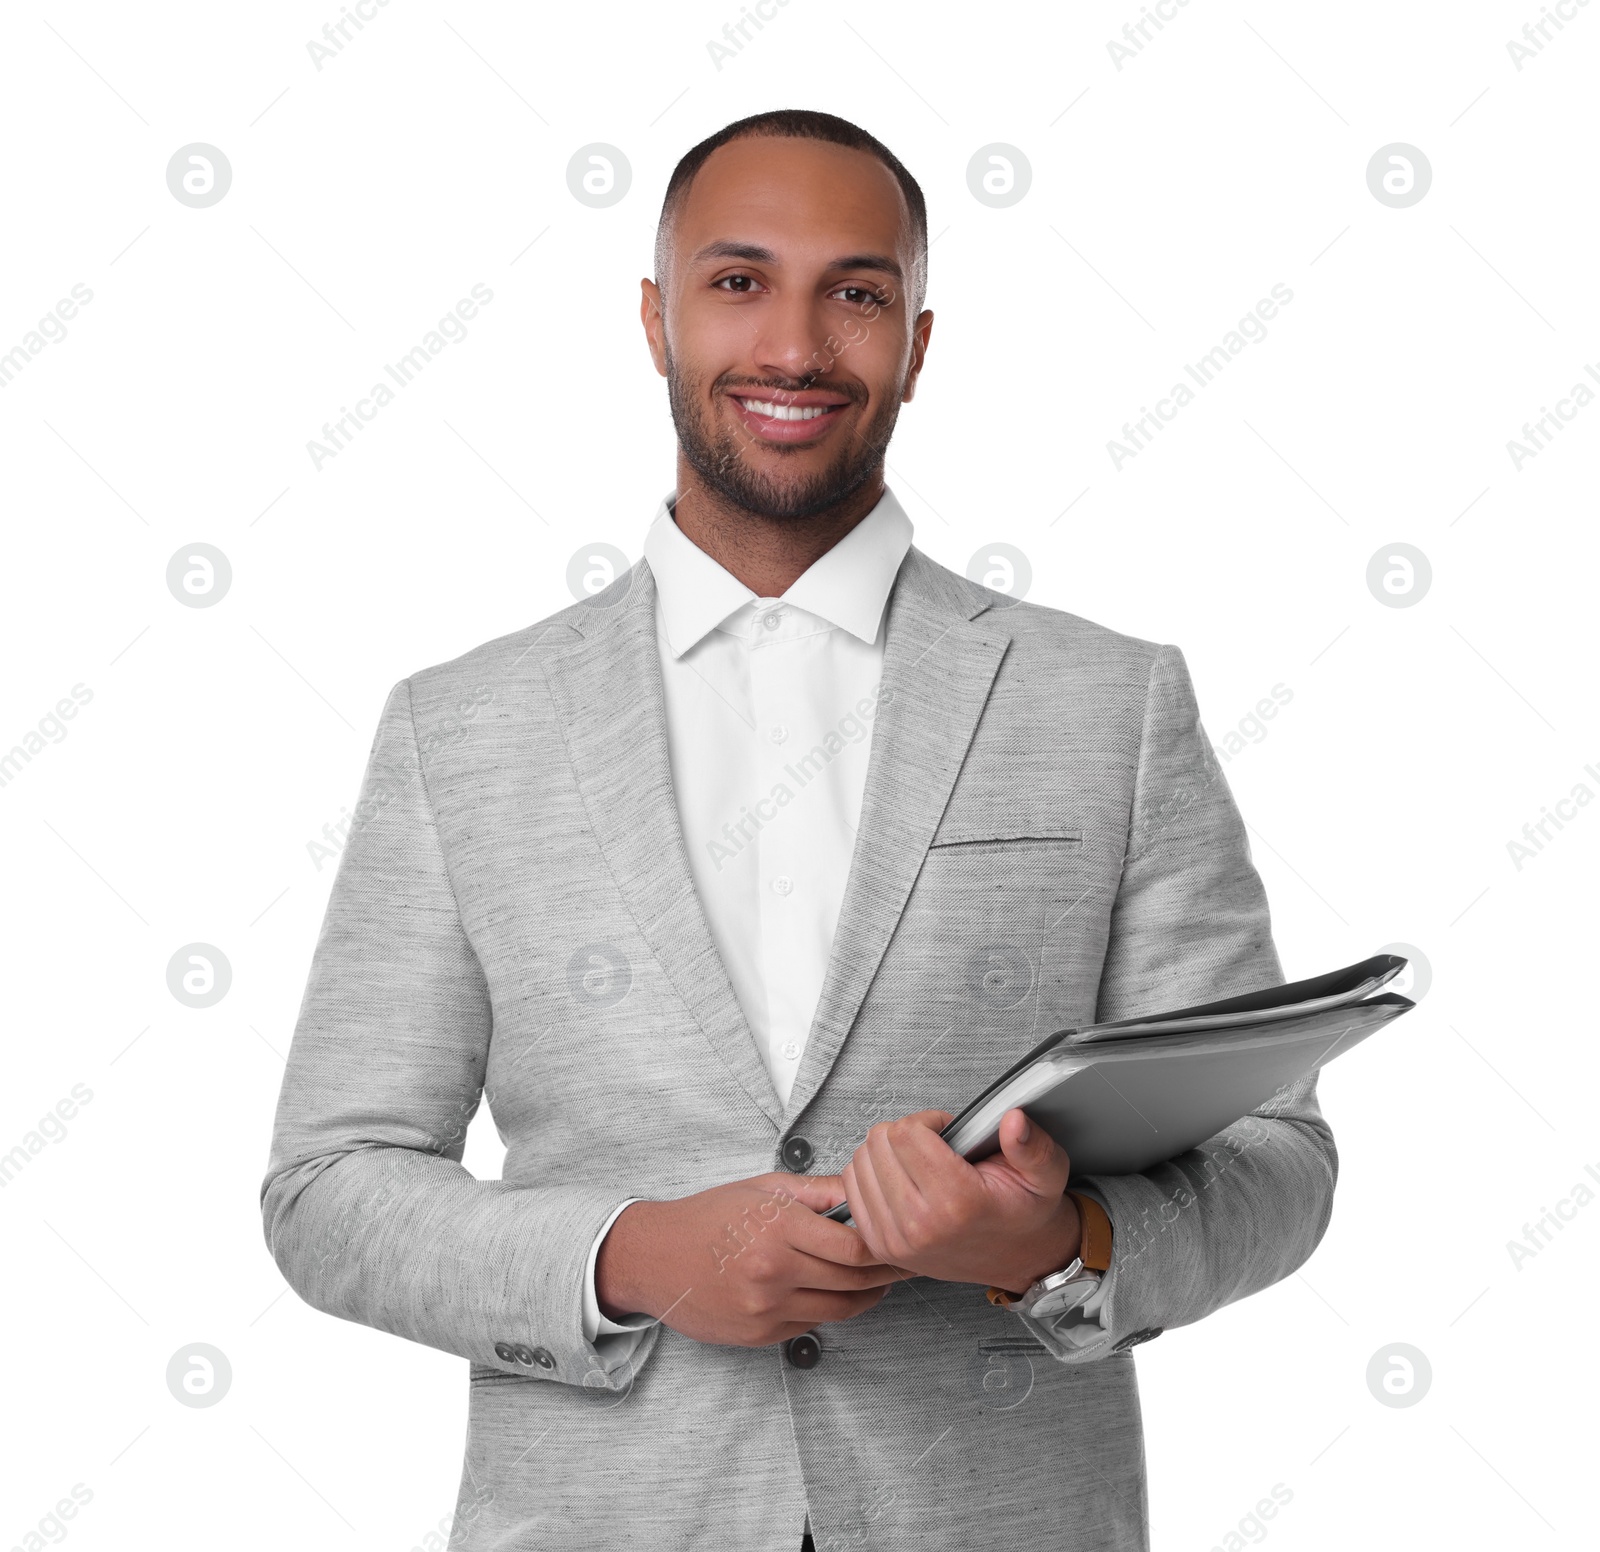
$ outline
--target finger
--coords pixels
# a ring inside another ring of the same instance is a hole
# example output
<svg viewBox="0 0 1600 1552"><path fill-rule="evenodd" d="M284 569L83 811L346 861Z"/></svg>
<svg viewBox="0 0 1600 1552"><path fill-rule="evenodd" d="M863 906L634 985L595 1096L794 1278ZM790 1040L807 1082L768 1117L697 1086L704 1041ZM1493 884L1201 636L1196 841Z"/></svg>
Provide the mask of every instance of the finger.
<svg viewBox="0 0 1600 1552"><path fill-rule="evenodd" d="M792 1176L774 1174L768 1177L775 1198L787 1205L785 1198L790 1198L813 1213L825 1213L847 1198L842 1177L836 1175Z"/></svg>
<svg viewBox="0 0 1600 1552"><path fill-rule="evenodd" d="M849 1266L796 1251L794 1263L784 1271L787 1279L794 1288L818 1290L863 1290L888 1287L911 1276L903 1268L873 1260L862 1266Z"/></svg>
<svg viewBox="0 0 1600 1552"><path fill-rule="evenodd" d="M898 1232L895 1213L881 1185L874 1157L864 1142L857 1150L848 1169L851 1187L852 1214L860 1227L864 1239L879 1260L893 1260L891 1245L899 1242L896 1238Z"/></svg>
<svg viewBox="0 0 1600 1552"><path fill-rule="evenodd" d="M1065 1188L1071 1165L1065 1152L1042 1126L1032 1122L1023 1110L1016 1108L1006 1112L1000 1123L999 1138L1004 1158L1024 1179L1031 1189L1042 1195L1055 1195Z"/></svg>
<svg viewBox="0 0 1600 1552"><path fill-rule="evenodd" d="M779 1341L785 1341L814 1329L817 1325L844 1321L875 1307L885 1295L885 1289L874 1289L863 1292L800 1294L786 1302L782 1311L786 1324L780 1328Z"/></svg>
<svg viewBox="0 0 1600 1552"><path fill-rule="evenodd" d="M932 1131L920 1125L898 1122L871 1129L864 1146L886 1206L898 1221L907 1213L920 1212L949 1189L949 1172L939 1166L955 1160L950 1148Z"/></svg>
<svg viewBox="0 0 1600 1552"><path fill-rule="evenodd" d="M792 1248L821 1260L845 1267L859 1268L878 1264L881 1259L870 1246L858 1226L841 1224L815 1214L798 1213L785 1216L785 1241Z"/></svg>
<svg viewBox="0 0 1600 1552"><path fill-rule="evenodd" d="M942 1130L954 1120L953 1114L945 1111L931 1109L912 1113L900 1119L920 1125L936 1133Z"/></svg>

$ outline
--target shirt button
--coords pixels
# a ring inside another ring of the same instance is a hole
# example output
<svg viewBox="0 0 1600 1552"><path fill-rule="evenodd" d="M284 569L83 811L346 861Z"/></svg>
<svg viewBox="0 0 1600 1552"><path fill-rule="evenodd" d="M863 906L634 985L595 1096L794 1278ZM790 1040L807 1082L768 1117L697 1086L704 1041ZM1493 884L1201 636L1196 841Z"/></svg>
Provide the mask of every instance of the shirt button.
<svg viewBox="0 0 1600 1552"><path fill-rule="evenodd" d="M780 895L787 896L793 891L794 885L792 879L786 875L780 875L772 880L772 889Z"/></svg>
<svg viewBox="0 0 1600 1552"><path fill-rule="evenodd" d="M818 1340L812 1335L808 1333L790 1340L785 1346L787 1360L793 1366L800 1369L809 1369L815 1367L820 1361L822 1351Z"/></svg>
<svg viewBox="0 0 1600 1552"><path fill-rule="evenodd" d="M799 1058L800 1050L798 1042L791 1040L785 1042L781 1049L781 1054L786 1060L793 1061Z"/></svg>
<svg viewBox="0 0 1600 1552"><path fill-rule="evenodd" d="M777 628L782 618L782 612L774 610L764 616L764 625L769 631Z"/></svg>
<svg viewBox="0 0 1600 1552"><path fill-rule="evenodd" d="M789 735L787 727L780 724L770 729L769 737L774 744L781 744L786 741Z"/></svg>

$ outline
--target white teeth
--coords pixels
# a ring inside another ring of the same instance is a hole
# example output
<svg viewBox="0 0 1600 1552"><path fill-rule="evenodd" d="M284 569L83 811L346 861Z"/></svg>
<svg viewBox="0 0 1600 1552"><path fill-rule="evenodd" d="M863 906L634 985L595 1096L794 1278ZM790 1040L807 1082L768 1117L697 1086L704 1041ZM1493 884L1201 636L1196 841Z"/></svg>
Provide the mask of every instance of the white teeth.
<svg viewBox="0 0 1600 1552"><path fill-rule="evenodd" d="M826 413L829 407L825 406L802 407L786 405L753 399L740 399L740 403L749 411L767 418L796 421L812 420Z"/></svg>

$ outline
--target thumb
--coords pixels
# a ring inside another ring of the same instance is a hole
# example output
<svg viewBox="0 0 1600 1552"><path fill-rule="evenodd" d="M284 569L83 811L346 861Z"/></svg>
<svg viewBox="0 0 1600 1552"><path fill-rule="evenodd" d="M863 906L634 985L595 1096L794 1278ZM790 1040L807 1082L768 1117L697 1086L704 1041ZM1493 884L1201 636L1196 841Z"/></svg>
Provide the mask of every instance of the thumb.
<svg viewBox="0 0 1600 1552"><path fill-rule="evenodd" d="M999 1138L1003 1154L1009 1164L1034 1185L1049 1188L1053 1194L1055 1187L1054 1175L1059 1173L1064 1188L1067 1173L1066 1156L1055 1141L1043 1127L1031 1121L1023 1110L1016 1108L1007 1112L1000 1123Z"/></svg>

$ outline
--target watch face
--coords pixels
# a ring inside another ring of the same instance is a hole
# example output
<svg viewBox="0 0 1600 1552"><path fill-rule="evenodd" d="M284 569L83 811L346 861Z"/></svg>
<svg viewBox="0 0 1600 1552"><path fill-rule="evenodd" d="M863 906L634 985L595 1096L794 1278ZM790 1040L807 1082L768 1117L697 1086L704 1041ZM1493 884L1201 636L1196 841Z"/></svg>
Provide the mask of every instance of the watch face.
<svg viewBox="0 0 1600 1552"><path fill-rule="evenodd" d="M1071 1279L1044 1291L1022 1312L1033 1318L1049 1318L1066 1312L1076 1307L1090 1297L1099 1282L1098 1273L1081 1272Z"/></svg>

